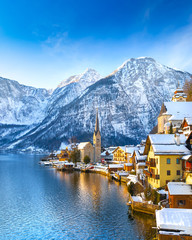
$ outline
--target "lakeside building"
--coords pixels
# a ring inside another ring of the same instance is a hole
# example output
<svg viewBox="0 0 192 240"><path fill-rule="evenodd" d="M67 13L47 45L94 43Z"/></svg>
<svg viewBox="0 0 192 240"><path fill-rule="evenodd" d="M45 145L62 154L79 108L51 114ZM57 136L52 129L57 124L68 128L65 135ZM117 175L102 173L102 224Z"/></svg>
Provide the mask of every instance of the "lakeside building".
<svg viewBox="0 0 192 240"><path fill-rule="evenodd" d="M118 147L107 147L109 148L105 148L105 151L101 153L101 162L104 163L110 164L108 163L113 163L113 151Z"/></svg>
<svg viewBox="0 0 192 240"><path fill-rule="evenodd" d="M113 152L113 161L119 163L123 162L127 162L132 163L132 158L134 150L138 150L138 147L136 147L133 145L128 145L124 146L120 146L116 147L116 148Z"/></svg>
<svg viewBox="0 0 192 240"><path fill-rule="evenodd" d="M144 174L146 175L148 182L151 186L155 188L159 188L165 186L168 182L182 178L182 163L181 158L186 155L190 155L191 154L189 150L185 145L186 139L185 135L181 134L150 134L147 138L146 145L144 151L144 155L147 155L147 159L146 164L148 166L148 170L144 170Z"/></svg>
<svg viewBox="0 0 192 240"><path fill-rule="evenodd" d="M157 235L157 239L160 240L191 240L192 238L192 209L186 209L168 208L164 208L161 210L157 210L156 213L156 221L158 234Z"/></svg>
<svg viewBox="0 0 192 240"><path fill-rule="evenodd" d="M133 168L134 168L139 179L142 179L143 178L144 170L146 167L146 165L147 155L143 155L145 147L146 146L139 146L138 145L139 149L134 151L132 159L133 159Z"/></svg>
<svg viewBox="0 0 192 240"><path fill-rule="evenodd" d="M69 161L70 157L70 152L72 151L68 150L68 147L66 147L66 149L59 151L59 154L58 152L57 156L60 162L61 161Z"/></svg>
<svg viewBox="0 0 192 240"><path fill-rule="evenodd" d="M192 209L192 186L191 184L187 184L183 182L169 182L167 185L168 189L169 207L172 208L177 208Z"/></svg>

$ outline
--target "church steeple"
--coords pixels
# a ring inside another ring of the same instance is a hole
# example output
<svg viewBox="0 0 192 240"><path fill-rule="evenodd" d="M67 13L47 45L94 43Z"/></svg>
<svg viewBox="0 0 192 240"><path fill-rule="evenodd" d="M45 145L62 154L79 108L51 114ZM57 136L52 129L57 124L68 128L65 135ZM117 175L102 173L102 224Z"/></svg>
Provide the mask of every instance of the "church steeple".
<svg viewBox="0 0 192 240"><path fill-rule="evenodd" d="M99 131L100 134L99 127L99 123L98 114L98 110L97 108L96 118L95 129L94 133L95 133L96 136Z"/></svg>
<svg viewBox="0 0 192 240"><path fill-rule="evenodd" d="M97 108L96 117L95 129L94 131L93 138L94 154L94 162L100 162L101 160L101 136L99 128L99 121L98 114L98 110Z"/></svg>

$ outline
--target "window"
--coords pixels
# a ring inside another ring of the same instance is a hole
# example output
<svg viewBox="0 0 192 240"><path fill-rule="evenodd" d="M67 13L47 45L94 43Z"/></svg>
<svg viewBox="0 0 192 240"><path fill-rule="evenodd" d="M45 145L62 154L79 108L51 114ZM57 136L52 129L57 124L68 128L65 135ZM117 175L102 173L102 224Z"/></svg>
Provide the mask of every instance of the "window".
<svg viewBox="0 0 192 240"><path fill-rule="evenodd" d="M170 164L171 163L171 159L169 158L167 158L167 164Z"/></svg>
<svg viewBox="0 0 192 240"><path fill-rule="evenodd" d="M178 157L176 160L176 164L180 164L180 159Z"/></svg>
<svg viewBox="0 0 192 240"><path fill-rule="evenodd" d="M167 170L167 175L171 175L171 171L169 170Z"/></svg>
<svg viewBox="0 0 192 240"><path fill-rule="evenodd" d="M156 157L155 161L157 165L158 163L158 159Z"/></svg>
<svg viewBox="0 0 192 240"><path fill-rule="evenodd" d="M184 200L178 200L177 202L178 206L184 206L186 203L186 201Z"/></svg>
<svg viewBox="0 0 192 240"><path fill-rule="evenodd" d="M177 175L181 176L180 175L180 170L177 170Z"/></svg>

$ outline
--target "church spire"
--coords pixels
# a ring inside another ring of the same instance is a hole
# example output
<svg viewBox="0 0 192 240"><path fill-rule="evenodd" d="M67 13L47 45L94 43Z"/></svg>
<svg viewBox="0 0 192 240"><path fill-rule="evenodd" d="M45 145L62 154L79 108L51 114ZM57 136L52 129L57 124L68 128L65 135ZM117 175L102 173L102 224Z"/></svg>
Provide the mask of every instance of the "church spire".
<svg viewBox="0 0 192 240"><path fill-rule="evenodd" d="M95 131L94 131L96 135L99 131L99 124L98 113L98 109L97 107L96 120L95 127Z"/></svg>

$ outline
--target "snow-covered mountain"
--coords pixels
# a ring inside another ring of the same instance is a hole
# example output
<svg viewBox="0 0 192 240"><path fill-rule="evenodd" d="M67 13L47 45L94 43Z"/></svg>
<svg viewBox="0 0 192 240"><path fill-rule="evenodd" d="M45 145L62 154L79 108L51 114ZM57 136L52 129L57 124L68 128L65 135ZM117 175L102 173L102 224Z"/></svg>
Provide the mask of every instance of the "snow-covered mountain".
<svg viewBox="0 0 192 240"><path fill-rule="evenodd" d="M0 77L0 124L11 124L28 125L35 124L40 122L44 119L45 115L45 109L47 106L48 100L50 96L48 90L44 89L31 87L19 84L18 82Z"/></svg>
<svg viewBox="0 0 192 240"><path fill-rule="evenodd" d="M146 138L147 135L157 123L157 118L163 101L169 101L178 83L182 86L185 80L191 77L190 73L175 70L157 63L154 59L146 57L144 58L130 59L108 76L99 80L95 79L93 84L91 79L87 88L83 87L87 79L72 77L61 84L54 92L47 108L46 116L40 124L31 129L24 135L16 138L9 146L13 146L16 148L26 148L30 146L47 149L57 149L62 141L67 141L71 136L75 136L81 141L87 141L92 139L95 121L96 108L99 108L99 117L101 129L102 141L103 145L109 145L138 143L141 139ZM81 85L82 91L78 92L74 97L73 95ZM78 87L74 90L74 83L79 83Z"/></svg>
<svg viewBox="0 0 192 240"><path fill-rule="evenodd" d="M65 80L61 82L55 90L54 90L47 106L46 113L48 115L54 115L61 110L60 109L71 102L76 98L82 94L85 89L89 86L93 84L100 79L101 79L101 75L98 73L93 69L85 69L87 70L83 73L78 75L72 76Z"/></svg>

